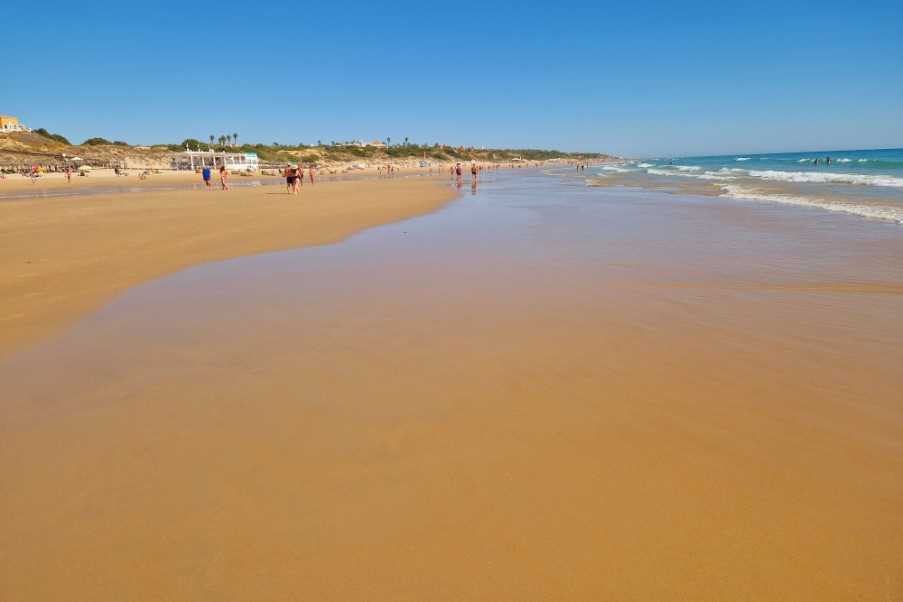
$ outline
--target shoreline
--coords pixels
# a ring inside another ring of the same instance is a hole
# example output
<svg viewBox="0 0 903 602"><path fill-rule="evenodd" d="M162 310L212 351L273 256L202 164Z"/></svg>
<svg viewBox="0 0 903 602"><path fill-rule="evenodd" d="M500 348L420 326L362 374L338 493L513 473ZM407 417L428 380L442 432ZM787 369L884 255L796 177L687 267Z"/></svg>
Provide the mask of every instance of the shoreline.
<svg viewBox="0 0 903 602"><path fill-rule="evenodd" d="M0 307L0 360L64 327L133 286L203 263L282 250L335 243L366 229L430 213L454 199L458 193L436 178L322 182L305 186L299 196L286 195L278 185L236 188L227 193L190 190L102 194L49 202L47 198L21 199L0 205Z"/></svg>

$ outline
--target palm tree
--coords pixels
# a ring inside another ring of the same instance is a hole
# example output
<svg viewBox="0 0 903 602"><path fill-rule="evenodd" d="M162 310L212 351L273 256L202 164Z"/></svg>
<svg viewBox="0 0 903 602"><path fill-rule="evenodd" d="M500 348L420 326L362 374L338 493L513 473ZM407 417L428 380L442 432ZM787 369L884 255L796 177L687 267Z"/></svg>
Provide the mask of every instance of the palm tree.
<svg viewBox="0 0 903 602"><path fill-rule="evenodd" d="M233 133L232 136L234 145L237 145L238 134L237 133Z"/></svg>
<svg viewBox="0 0 903 602"><path fill-rule="evenodd" d="M209 135L210 146L211 148L213 147L215 138L214 135Z"/></svg>
<svg viewBox="0 0 903 602"><path fill-rule="evenodd" d="M408 146L408 142L409 138L406 136L404 139L404 146L406 147Z"/></svg>
<svg viewBox="0 0 903 602"><path fill-rule="evenodd" d="M391 137L387 137L387 147L390 146L391 146Z"/></svg>
<svg viewBox="0 0 903 602"><path fill-rule="evenodd" d="M232 144L232 138L231 134L225 136L227 145L231 146Z"/></svg>
<svg viewBox="0 0 903 602"><path fill-rule="evenodd" d="M225 143L225 137L224 135L220 135L218 139L220 147L223 147Z"/></svg>

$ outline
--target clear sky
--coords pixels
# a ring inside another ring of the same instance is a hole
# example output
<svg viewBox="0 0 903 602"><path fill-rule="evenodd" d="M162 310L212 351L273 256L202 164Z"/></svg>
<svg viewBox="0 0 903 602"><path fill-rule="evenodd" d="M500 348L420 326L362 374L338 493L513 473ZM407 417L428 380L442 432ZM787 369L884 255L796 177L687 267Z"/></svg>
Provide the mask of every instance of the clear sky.
<svg viewBox="0 0 903 602"><path fill-rule="evenodd" d="M20 116L30 127L44 127L78 141L94 136L148 144L238 132L240 142L308 143L363 138L505 147L537 147L594 151L641 156L903 146L903 1L663 2L500 2L448 3L423 1L290 3L266 2L90 2L13 2L4 8L0 47L4 74L0 79L0 112Z"/></svg>

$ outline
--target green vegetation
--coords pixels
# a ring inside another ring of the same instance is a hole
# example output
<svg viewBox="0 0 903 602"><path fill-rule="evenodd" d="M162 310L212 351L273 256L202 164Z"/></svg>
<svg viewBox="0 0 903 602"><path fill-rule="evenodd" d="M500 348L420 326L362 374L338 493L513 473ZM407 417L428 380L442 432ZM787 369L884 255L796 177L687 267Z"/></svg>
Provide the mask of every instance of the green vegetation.
<svg viewBox="0 0 903 602"><path fill-rule="evenodd" d="M451 161L487 161L506 162L514 160L537 161L559 158L568 159L596 159L606 157L600 153L567 153L555 150L529 149L480 149L409 143L386 148L374 147L363 147L351 144L334 143L325 145L310 146L299 144L295 146L275 143L269 145L260 144L248 145L224 149L239 152L256 152L262 161L276 163L313 162L317 160L340 161L353 161L357 160L374 161L390 159L421 159Z"/></svg>
<svg viewBox="0 0 903 602"><path fill-rule="evenodd" d="M45 128L39 128L33 131L34 133L53 140L66 145L71 145L68 139L61 135L48 132Z"/></svg>
<svg viewBox="0 0 903 602"><path fill-rule="evenodd" d="M181 145L170 145L173 146L178 146L182 150L188 148L191 150L196 150L207 151L211 148L209 144L205 143L193 138L189 138L182 141Z"/></svg>
<svg viewBox="0 0 903 602"><path fill-rule="evenodd" d="M268 144L237 143L237 135L208 136L209 142L189 137L178 144L167 143L153 146L153 150L166 150L172 152L180 152L186 149L219 152L256 153L262 162L273 164L303 163L312 164L323 161L338 162L350 161L373 162L392 160L471 161L496 162L502 163L516 161L539 161L553 159L599 159L607 156L600 153L568 153L555 150L531 149L478 149L470 147L454 147L438 144L423 144L413 143L406 139L404 143L386 147L362 146L351 143L323 143L320 139L315 146L301 143L294 145L275 142ZM82 143L88 145L125 144L121 142L112 143L102 138L92 138Z"/></svg>

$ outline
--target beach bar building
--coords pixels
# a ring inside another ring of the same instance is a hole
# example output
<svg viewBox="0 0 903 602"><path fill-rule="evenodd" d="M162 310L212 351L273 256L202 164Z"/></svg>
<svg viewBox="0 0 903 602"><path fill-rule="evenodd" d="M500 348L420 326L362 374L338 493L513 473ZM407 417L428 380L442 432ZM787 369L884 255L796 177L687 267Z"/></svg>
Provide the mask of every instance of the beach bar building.
<svg viewBox="0 0 903 602"><path fill-rule="evenodd" d="M256 171L260 167L257 153L236 153L193 150L186 150L178 155L173 162L173 168L180 170L194 170L206 167L217 169L222 165L229 171Z"/></svg>

